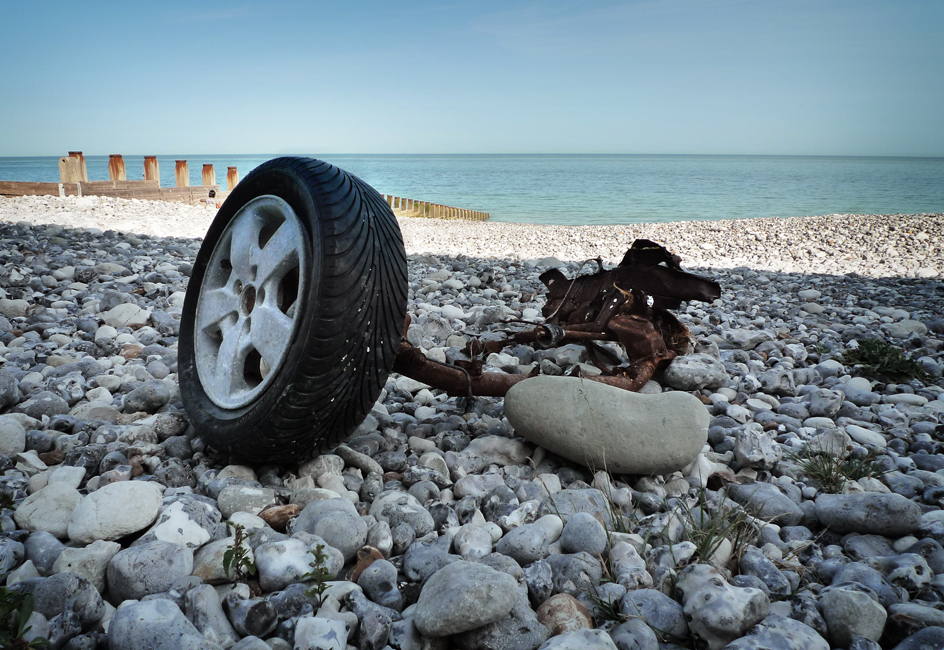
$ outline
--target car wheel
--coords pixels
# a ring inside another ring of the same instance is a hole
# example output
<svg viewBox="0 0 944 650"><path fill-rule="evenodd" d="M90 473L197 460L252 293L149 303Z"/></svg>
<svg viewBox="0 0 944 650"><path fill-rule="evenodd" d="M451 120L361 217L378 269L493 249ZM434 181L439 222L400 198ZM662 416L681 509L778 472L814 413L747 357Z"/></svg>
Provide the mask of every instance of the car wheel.
<svg viewBox="0 0 944 650"><path fill-rule="evenodd" d="M252 171L232 191L209 228L192 270L182 315L178 351L178 372L184 404L198 435L211 446L254 463L301 461L324 447L344 440L365 418L381 391L394 362L406 315L407 269L402 237L395 216L381 196L362 180L320 160L293 157L273 159Z"/></svg>

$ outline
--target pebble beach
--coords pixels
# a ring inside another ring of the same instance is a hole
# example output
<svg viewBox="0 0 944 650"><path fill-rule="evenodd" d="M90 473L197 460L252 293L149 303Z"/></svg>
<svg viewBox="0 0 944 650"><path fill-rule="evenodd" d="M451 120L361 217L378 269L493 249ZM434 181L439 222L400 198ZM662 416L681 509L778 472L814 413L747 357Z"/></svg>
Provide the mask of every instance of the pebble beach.
<svg viewBox="0 0 944 650"><path fill-rule="evenodd" d="M188 421L177 380L177 335L190 270L215 209L167 203L94 197L0 197L0 497L0 585L36 599L26 638L48 638L55 648L145 650L186 647L211 650L523 648L668 650L672 648L910 650L944 645L944 214L848 215L603 226L561 226L399 219L409 260L409 340L439 361L455 361L468 337L489 336L509 320L539 322L544 288L537 276L555 266L572 278L589 258L614 266L637 237L659 242L681 258L683 268L720 283L723 295L712 303L686 302L675 313L692 333L694 347L636 394L600 395L639 432L653 426L634 399L659 399L708 428L689 464L669 472L606 473L604 462L639 462L631 443L594 463L576 462L542 435L540 417L563 403L550 392L463 402L405 377L391 375L371 414L346 444L306 462L250 467L216 454ZM488 371L518 374L538 369L550 383L595 371L581 345L541 350L519 344L487 358ZM848 353L876 337L900 349L919 371L919 378L881 376L848 361ZM243 577L223 565L238 530L254 570ZM584 445L610 433L605 422L573 420L562 414ZM666 432L662 452L688 443Z"/></svg>

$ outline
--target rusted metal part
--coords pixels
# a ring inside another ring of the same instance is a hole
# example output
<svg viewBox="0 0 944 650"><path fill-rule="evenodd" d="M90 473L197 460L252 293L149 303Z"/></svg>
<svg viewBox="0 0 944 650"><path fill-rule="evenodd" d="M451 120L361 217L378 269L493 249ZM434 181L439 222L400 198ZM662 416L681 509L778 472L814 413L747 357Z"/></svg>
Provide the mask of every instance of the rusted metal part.
<svg viewBox="0 0 944 650"><path fill-rule="evenodd" d="M601 270L593 274L568 280L559 269L553 269L541 274L540 279L548 288L547 302L544 308L544 315L550 321L570 324L588 323L607 309L619 308L609 304L613 301L619 302L619 294L639 290L654 299L651 306L656 309L677 309L683 301L696 300L710 302L720 297L720 284L681 270L676 266L660 266L651 262L661 259L677 264L677 258L660 246L646 240L637 240L627 252L619 266L611 270ZM663 253L656 251L651 247L658 247Z"/></svg>
<svg viewBox="0 0 944 650"><path fill-rule="evenodd" d="M482 372L482 362L470 362L470 369L443 364L427 358L421 350L406 342L402 342L398 351L393 371L442 390L451 396L467 397L474 396L503 396L517 383L536 375L513 375L495 372ZM621 369L619 374L590 376L582 378L636 392L649 381L658 365L657 359L650 359Z"/></svg>
<svg viewBox="0 0 944 650"><path fill-rule="evenodd" d="M485 372L483 359L513 344L525 344L544 349L570 343L584 343L588 347L590 359L603 374L583 378L637 392L660 369L689 348L690 338L687 328L668 310L690 300L712 301L720 297L720 284L681 270L680 259L661 246L648 240L636 240L615 269L605 270L597 257L598 272L569 280L556 268L539 276L549 290L543 312L545 323L532 329L513 333L506 339L498 341L471 340L464 350L470 360L448 365L431 360L405 340L410 321L408 315L393 370L456 396L504 396L513 385L536 374L537 367L530 376ZM610 367L598 357L597 341L614 341L620 343L627 353L630 365Z"/></svg>

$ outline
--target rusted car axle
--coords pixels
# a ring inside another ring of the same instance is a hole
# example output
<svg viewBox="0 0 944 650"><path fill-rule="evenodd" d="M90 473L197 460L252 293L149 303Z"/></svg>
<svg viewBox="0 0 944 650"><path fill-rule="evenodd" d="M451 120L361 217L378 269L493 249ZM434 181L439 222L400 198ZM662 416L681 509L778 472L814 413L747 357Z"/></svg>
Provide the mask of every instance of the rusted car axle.
<svg viewBox="0 0 944 650"><path fill-rule="evenodd" d="M499 352L508 345L523 344L543 349L571 343L582 343L587 346L590 359L602 373L583 378L637 392L660 369L690 348L690 335L686 327L668 310L678 308L683 301L712 301L720 297L721 289L718 283L681 270L679 258L654 242L640 238L632 244L617 267L605 271L601 259L597 258L598 272L568 280L560 270L552 269L539 276L547 288L547 300L542 310L546 322L532 329L514 333L500 341L470 340L464 351L470 360L448 365L427 358L423 351L404 340L400 343L393 371L420 381L454 396L504 396L513 385L538 373L537 366L529 376L484 371L484 361L488 354ZM598 358L597 341L616 341L625 349L630 364L609 367ZM409 315L404 330L410 326Z"/></svg>

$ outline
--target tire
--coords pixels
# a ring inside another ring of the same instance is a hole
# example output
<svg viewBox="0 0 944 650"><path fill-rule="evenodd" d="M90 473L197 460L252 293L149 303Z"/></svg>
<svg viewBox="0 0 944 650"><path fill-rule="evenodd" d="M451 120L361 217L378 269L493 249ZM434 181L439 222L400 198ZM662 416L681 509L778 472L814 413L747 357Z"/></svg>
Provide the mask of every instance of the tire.
<svg viewBox="0 0 944 650"><path fill-rule="evenodd" d="M234 189L211 224L195 262L183 308L178 349L180 385L184 404L197 433L209 446L255 464L297 462L343 440L361 424L380 394L394 361L404 325L407 300L407 264L402 238L395 216L381 196L363 181L323 161L289 157L270 160L248 174Z"/></svg>

